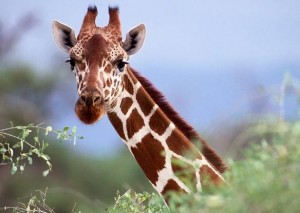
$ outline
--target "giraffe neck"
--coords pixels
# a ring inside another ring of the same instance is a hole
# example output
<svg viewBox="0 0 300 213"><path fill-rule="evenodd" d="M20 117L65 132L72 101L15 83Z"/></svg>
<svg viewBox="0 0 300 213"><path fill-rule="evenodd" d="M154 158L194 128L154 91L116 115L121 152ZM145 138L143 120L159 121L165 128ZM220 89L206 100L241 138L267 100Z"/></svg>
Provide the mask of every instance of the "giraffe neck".
<svg viewBox="0 0 300 213"><path fill-rule="evenodd" d="M124 75L124 86L122 94L108 111L108 116L112 124L139 164L153 186L162 196L171 190L189 193L194 190L202 190L203 180L209 178L213 184L218 184L223 182L223 178L206 159L182 131L172 121L149 94L141 82L137 78L130 67Z"/></svg>

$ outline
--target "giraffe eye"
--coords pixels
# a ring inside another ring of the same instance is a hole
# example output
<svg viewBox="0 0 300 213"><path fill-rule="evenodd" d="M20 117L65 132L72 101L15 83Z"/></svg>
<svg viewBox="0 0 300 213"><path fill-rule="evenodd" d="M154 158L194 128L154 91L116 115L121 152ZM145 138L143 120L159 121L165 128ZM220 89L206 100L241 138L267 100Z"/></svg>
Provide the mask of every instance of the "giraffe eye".
<svg viewBox="0 0 300 213"><path fill-rule="evenodd" d="M70 63L71 67L72 72L73 71L75 66L75 60L71 58L69 59L64 62L69 63Z"/></svg>
<svg viewBox="0 0 300 213"><path fill-rule="evenodd" d="M128 62L120 60L120 61L117 62L117 67L121 73L122 71L123 73L126 64L128 64Z"/></svg>

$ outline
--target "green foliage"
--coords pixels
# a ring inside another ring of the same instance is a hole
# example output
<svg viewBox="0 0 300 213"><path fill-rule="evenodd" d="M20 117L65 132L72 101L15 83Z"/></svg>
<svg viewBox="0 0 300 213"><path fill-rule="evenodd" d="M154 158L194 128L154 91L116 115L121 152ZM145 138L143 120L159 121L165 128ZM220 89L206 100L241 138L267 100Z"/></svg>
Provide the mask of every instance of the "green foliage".
<svg viewBox="0 0 300 213"><path fill-rule="evenodd" d="M19 169L21 173L24 171L26 165L32 165L35 157L45 162L47 169L43 171L43 176L47 176L51 170L52 166L49 155L46 154L45 150L49 145L44 138L49 135L49 133L56 135L57 140L61 142L64 141L73 140L74 144L76 143L76 138L78 137L76 134L76 127L72 128L71 132L69 131L69 127L66 127L62 130L53 130L52 126L43 127L42 125L38 125L30 124L26 126L14 126L11 122L11 127L2 129L0 129L0 155L2 158L0 165L11 164L11 174L15 174Z"/></svg>
<svg viewBox="0 0 300 213"><path fill-rule="evenodd" d="M171 197L168 211L164 206L163 202L156 196L147 196L128 191L123 196L117 195L116 204L107 212L170 212L207 212L238 212L252 213L263 212L298 212L300 199L300 182L299 178L300 174L300 148L299 144L300 134L300 121L294 123L280 122L261 122L246 130L254 134L258 135L262 138L260 142L254 140L250 143L250 147L244 151L244 158L238 161L230 160L230 169L225 175L225 179L229 182L221 188L214 189L212 194L202 193L197 193L186 195L171 194ZM138 202L140 196L146 198ZM157 210L149 211L149 209L159 209Z"/></svg>
<svg viewBox="0 0 300 213"><path fill-rule="evenodd" d="M107 212L110 213L129 212L132 213L148 212L146 213L160 213L167 212L168 210L163 201L161 197L160 197L155 193L149 194L151 193L146 192L140 193L133 192L131 189L126 192L122 195L120 195L118 191L117 196L115 199L115 205L111 208L107 209Z"/></svg>
<svg viewBox="0 0 300 213"><path fill-rule="evenodd" d="M185 195L172 194L169 203L169 208L166 207L162 198L155 193L137 193L132 190L128 190L123 194L117 193L114 205L106 209L106 212L111 213L128 212L132 213L145 212L149 213L188 212L225 212L236 213L285 212L297 212L299 208L300 196L300 182L299 178L300 174L300 147L298 143L300 136L300 121L291 123L287 122L282 122L268 121L264 120L259 122L246 130L250 134L256 135L250 143L248 148L244 150L243 160L229 160L230 170L224 176L228 183L221 188L212 189L209 193L202 192ZM38 201L36 195L31 195L29 200L17 208L26 209L28 205L33 209L34 206L47 206L49 209L42 212L54 212L46 203L46 198L40 196ZM85 211L85 208L79 206L67 212L72 212L80 210L82 212L104 212L104 209L90 209Z"/></svg>
<svg viewBox="0 0 300 213"><path fill-rule="evenodd" d="M32 194L27 198L23 198L22 200L28 199L27 200L26 202L19 202L17 207L4 207L1 209L0 207L0 210L4 210L4 211L8 210L12 210L13 213L35 213L33 212L40 213L54 213L54 210L49 207L46 203L46 196L47 190L46 188L45 192L37 190L34 194Z"/></svg>

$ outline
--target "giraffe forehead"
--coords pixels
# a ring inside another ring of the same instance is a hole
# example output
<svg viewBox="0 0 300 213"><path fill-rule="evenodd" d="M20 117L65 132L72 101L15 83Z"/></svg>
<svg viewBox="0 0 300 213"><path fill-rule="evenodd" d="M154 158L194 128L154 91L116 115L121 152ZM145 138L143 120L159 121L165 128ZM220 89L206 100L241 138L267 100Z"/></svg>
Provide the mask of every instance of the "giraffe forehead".
<svg viewBox="0 0 300 213"><path fill-rule="evenodd" d="M71 49L69 53L71 58L80 61L86 60L89 65L93 62L98 61L98 63L102 62L104 59L112 63L118 60L122 60L128 58L125 50L123 49L122 44L119 40L112 36L107 36L106 34L98 33L84 37L76 43L76 45ZM110 67L109 67L105 70L108 71Z"/></svg>
<svg viewBox="0 0 300 213"><path fill-rule="evenodd" d="M89 65L93 63L98 62L98 63L102 62L102 59L106 58L108 54L109 50L109 44L103 36L99 34L95 34L87 41L84 47L85 51L85 55L87 62Z"/></svg>

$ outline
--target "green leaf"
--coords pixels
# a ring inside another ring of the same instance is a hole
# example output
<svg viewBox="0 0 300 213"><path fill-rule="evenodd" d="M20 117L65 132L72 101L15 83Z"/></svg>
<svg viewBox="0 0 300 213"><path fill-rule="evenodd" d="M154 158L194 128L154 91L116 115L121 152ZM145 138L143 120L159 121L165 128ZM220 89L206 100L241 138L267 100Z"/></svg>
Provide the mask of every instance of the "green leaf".
<svg viewBox="0 0 300 213"><path fill-rule="evenodd" d="M23 129L22 136L20 136L24 139L33 131L29 129Z"/></svg>
<svg viewBox="0 0 300 213"><path fill-rule="evenodd" d="M48 135L51 131L52 133L52 129L53 130L51 126L47 126L45 130L45 132L46 130L45 135Z"/></svg>
<svg viewBox="0 0 300 213"><path fill-rule="evenodd" d="M12 148L15 148L13 149L18 148L21 146L20 143L17 143L13 145Z"/></svg>
<svg viewBox="0 0 300 213"><path fill-rule="evenodd" d="M50 170L49 169L44 171L43 172L43 176L45 177L49 174Z"/></svg>
<svg viewBox="0 0 300 213"><path fill-rule="evenodd" d="M67 132L69 129L69 127L64 127L63 130L65 132Z"/></svg>
<svg viewBox="0 0 300 213"><path fill-rule="evenodd" d="M29 166L30 165L34 164L33 163L33 161L31 157L26 158L28 159Z"/></svg>
<svg viewBox="0 0 300 213"><path fill-rule="evenodd" d="M47 161L51 160L50 159L50 157L49 156L45 154L41 154L40 157Z"/></svg>
<svg viewBox="0 0 300 213"><path fill-rule="evenodd" d="M15 164L14 162L12 165L11 174L15 174L17 172L18 168Z"/></svg>
<svg viewBox="0 0 300 213"><path fill-rule="evenodd" d="M0 153L3 154L8 151L6 150L8 149L6 149L2 147L1 149L0 147Z"/></svg>
<svg viewBox="0 0 300 213"><path fill-rule="evenodd" d="M52 163L51 165L50 161L46 161L47 164L49 168L52 168Z"/></svg>
<svg viewBox="0 0 300 213"><path fill-rule="evenodd" d="M43 150L47 148L49 145L49 144L43 141L42 148Z"/></svg>
<svg viewBox="0 0 300 213"><path fill-rule="evenodd" d="M77 128L75 125L72 129L72 133L73 137L75 134L76 136Z"/></svg>

